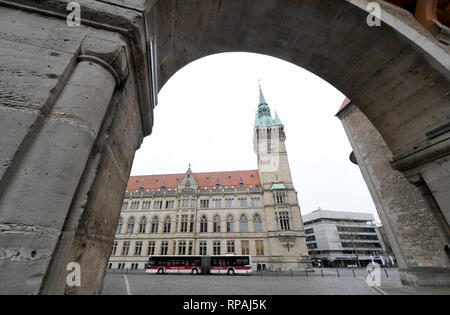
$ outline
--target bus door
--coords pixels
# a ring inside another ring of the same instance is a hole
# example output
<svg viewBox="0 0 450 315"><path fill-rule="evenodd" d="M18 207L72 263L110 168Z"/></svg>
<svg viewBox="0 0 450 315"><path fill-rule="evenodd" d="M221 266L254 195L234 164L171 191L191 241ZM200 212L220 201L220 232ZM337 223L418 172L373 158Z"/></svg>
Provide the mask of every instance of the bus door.
<svg viewBox="0 0 450 315"><path fill-rule="evenodd" d="M208 274L210 273L211 257L209 256L202 256L201 258L201 262L202 274Z"/></svg>

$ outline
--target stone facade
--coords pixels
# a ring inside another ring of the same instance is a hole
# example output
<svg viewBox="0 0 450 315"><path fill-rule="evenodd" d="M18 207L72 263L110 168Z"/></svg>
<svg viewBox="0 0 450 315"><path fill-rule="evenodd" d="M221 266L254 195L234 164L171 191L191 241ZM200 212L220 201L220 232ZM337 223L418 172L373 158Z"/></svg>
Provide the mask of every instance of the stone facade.
<svg viewBox="0 0 450 315"><path fill-rule="evenodd" d="M188 255L251 254L254 267L257 263L266 264L268 269L297 270L309 269L311 266L306 247L305 236L296 192L293 186L285 143L284 127L277 116L273 121L261 91L261 96L259 108L264 107L265 112L260 115L268 120L260 121L257 114L254 136L255 151L258 158L258 170L226 172L195 173L189 168L185 174L173 174L131 177L126 192L111 258L109 262L109 268L144 268L149 255Z"/></svg>

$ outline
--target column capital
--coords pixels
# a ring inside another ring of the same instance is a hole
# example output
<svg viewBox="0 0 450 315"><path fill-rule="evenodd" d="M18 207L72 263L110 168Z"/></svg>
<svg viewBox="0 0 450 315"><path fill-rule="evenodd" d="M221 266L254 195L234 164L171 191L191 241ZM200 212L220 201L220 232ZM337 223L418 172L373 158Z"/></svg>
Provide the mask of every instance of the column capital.
<svg viewBox="0 0 450 315"><path fill-rule="evenodd" d="M87 60L99 64L108 70L114 77L118 86L122 84L127 79L129 72L127 53L125 45L122 43L108 40L88 35L83 40L79 57L79 60Z"/></svg>

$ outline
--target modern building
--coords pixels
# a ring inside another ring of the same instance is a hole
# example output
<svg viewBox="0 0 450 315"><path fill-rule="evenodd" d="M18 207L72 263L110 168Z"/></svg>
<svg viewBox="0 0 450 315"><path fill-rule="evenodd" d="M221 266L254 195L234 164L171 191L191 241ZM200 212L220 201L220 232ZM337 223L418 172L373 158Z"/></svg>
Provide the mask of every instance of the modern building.
<svg viewBox="0 0 450 315"><path fill-rule="evenodd" d="M252 256L253 265L264 264L267 269L287 269L302 270L311 268L297 194L293 186L285 143L286 138L284 127L278 115L272 118L271 111L260 88L260 100L254 123L254 149L257 156L258 169L241 171L194 173L190 166L184 174L169 174L131 177L126 191L113 249L109 262L109 268L118 269L140 269L144 267L149 255L205 255L248 254Z"/></svg>
<svg viewBox="0 0 450 315"><path fill-rule="evenodd" d="M368 213L346 212L323 210L320 209L308 214L302 216L304 222L308 252L312 260L313 265L321 265L327 267L335 267L358 266L358 259L360 265L364 266L373 261L383 265L393 263L392 258L385 254L386 249L373 215Z"/></svg>

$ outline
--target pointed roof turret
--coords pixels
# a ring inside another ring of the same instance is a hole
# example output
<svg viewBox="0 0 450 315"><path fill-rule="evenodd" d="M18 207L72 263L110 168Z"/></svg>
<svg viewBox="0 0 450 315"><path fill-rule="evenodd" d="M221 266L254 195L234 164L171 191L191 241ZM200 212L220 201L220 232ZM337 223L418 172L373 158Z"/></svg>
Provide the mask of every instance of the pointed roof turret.
<svg viewBox="0 0 450 315"><path fill-rule="evenodd" d="M257 112L256 113L255 118L254 127L260 127L269 126L282 125L281 121L278 116L279 115L275 114L275 119L272 119L271 112L270 108L266 101L262 90L261 85L259 85L260 97L260 99Z"/></svg>
<svg viewBox="0 0 450 315"><path fill-rule="evenodd" d="M275 117L273 121L274 125L282 125L282 123L279 117L277 112L275 110Z"/></svg>

